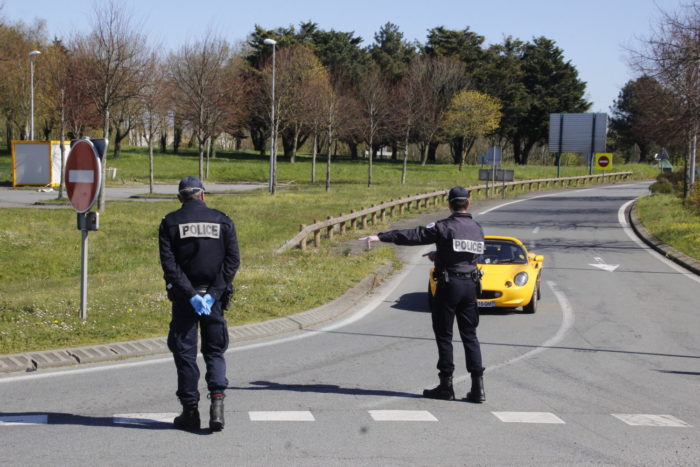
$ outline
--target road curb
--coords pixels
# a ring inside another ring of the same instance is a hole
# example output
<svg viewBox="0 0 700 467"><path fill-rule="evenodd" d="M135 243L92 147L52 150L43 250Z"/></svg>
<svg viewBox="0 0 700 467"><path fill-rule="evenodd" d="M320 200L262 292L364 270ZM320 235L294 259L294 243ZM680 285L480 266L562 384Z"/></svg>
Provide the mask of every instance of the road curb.
<svg viewBox="0 0 700 467"><path fill-rule="evenodd" d="M637 212L636 200L627 210L627 217L629 222L637 236L645 243L660 254L692 272L700 276L700 262L680 251L664 243L652 234L644 227L639 218Z"/></svg>
<svg viewBox="0 0 700 467"><path fill-rule="evenodd" d="M29 372L45 369L156 355L169 353L166 336L122 342L79 347L67 349L30 352L0 356L0 374L19 372ZM337 299L316 308L289 316L256 323L228 327L230 339L236 342L241 342L284 334L313 327L323 323L340 317L352 310L357 302L369 294L393 272L393 263L385 263Z"/></svg>

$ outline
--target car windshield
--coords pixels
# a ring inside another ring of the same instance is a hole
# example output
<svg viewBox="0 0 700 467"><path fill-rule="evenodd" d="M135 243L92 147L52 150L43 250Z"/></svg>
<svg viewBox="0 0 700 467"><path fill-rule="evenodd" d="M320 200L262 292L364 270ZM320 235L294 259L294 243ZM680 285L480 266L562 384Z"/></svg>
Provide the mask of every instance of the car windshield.
<svg viewBox="0 0 700 467"><path fill-rule="evenodd" d="M478 261L479 264L527 264L527 257L523 248L519 245L510 241L504 240L497 240L485 239L485 249L483 254Z"/></svg>

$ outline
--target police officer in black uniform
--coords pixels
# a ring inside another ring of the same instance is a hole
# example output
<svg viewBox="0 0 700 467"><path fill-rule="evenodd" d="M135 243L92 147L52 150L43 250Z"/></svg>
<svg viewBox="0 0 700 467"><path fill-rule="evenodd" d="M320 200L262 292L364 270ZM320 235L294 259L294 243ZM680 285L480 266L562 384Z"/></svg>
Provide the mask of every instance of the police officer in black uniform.
<svg viewBox="0 0 700 467"><path fill-rule="evenodd" d="M477 307L477 288L481 277L476 266L478 257L483 253L484 245L483 230L467 211L469 204L469 193L464 187L454 187L449 192L448 198L451 214L448 218L414 229L394 230L360 238L367 241L368 247L375 241L391 242L400 245L417 245L436 244L436 251L429 254L435 265L438 282L435 300L431 311L433 328L438 349L439 386L423 391L424 397L445 400L455 400L452 380L454 369L452 339L455 316L465 352L467 370L471 376L471 389L466 396L467 401L478 403L485 401L482 360L479 341L476 334L479 318Z"/></svg>
<svg viewBox="0 0 700 467"><path fill-rule="evenodd" d="M225 354L229 343L228 329L224 314L233 293L232 282L240 264L238 244L234 224L224 213L207 207L204 201L204 187L199 178L190 176L180 180L178 198L182 204L181 208L166 215L160 224L159 235L160 258L169 299L172 301L172 317L167 345L173 354L177 370L178 382L177 396L183 407L182 414L174 419L174 425L182 429L195 431L200 429L198 381L200 374L196 360L197 356L198 326L201 337L201 350L206 366L205 376L211 401L209 426L212 431L221 431L224 426L224 393L227 386Z"/></svg>

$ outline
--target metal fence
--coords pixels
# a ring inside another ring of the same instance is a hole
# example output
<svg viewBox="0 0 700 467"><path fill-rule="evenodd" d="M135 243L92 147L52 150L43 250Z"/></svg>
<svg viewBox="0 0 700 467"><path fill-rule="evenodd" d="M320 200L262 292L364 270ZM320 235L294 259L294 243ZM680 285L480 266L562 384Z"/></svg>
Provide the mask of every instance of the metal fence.
<svg viewBox="0 0 700 467"><path fill-rule="evenodd" d="M315 247L320 247L323 235L329 240L333 239L335 233L344 234L348 229L352 230L358 228L364 229L371 225L375 225L378 221L383 222L387 219L397 214L402 215L408 210L418 210L446 203L448 190L442 190L429 193L419 194L408 197L381 203L364 209L335 217L329 217L323 221L314 220L314 223L308 225L300 224L299 233L275 252L281 253L291 248L297 247L305 251L311 238ZM540 189L573 187L583 185L599 183L609 183L627 180L633 172L615 172L617 173L540 179L535 179L465 187L470 191L472 198L487 198L491 195L505 196L509 193L536 191Z"/></svg>

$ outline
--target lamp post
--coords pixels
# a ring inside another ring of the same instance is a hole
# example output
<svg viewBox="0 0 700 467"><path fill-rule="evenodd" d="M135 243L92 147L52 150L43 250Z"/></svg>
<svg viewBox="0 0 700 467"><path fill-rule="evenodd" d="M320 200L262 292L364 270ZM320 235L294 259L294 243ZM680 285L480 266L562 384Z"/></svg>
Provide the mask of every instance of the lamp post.
<svg viewBox="0 0 700 467"><path fill-rule="evenodd" d="M31 78L30 93L31 96L30 101L30 140L34 140L34 57L42 53L37 50L29 52L30 64L30 80Z"/></svg>
<svg viewBox="0 0 700 467"><path fill-rule="evenodd" d="M272 94L271 103L271 131L270 154L269 193L274 194L275 193L276 177L276 130L277 130L275 118L275 71L276 73L275 52L277 41L267 38L262 42L267 45L272 45L272 85L271 96Z"/></svg>

